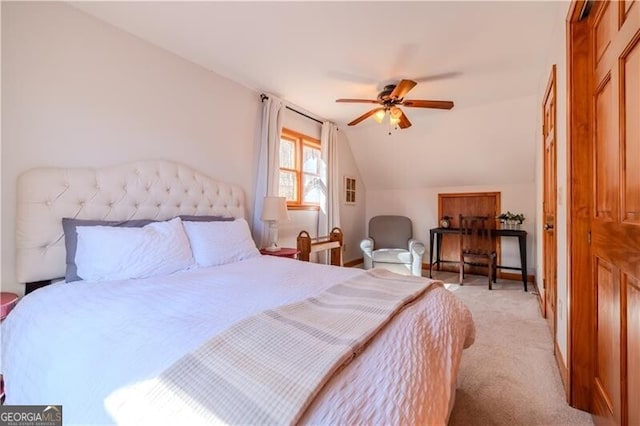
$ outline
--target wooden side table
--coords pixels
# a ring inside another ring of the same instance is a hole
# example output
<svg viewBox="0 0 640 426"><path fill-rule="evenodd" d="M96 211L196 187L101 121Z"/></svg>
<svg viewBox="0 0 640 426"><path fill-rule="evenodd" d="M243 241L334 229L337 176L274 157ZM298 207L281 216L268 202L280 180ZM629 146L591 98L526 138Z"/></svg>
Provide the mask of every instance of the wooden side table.
<svg viewBox="0 0 640 426"><path fill-rule="evenodd" d="M14 293L6 292L0 292L0 320L2 320L6 317L16 304L18 300L18 295Z"/></svg>
<svg viewBox="0 0 640 426"><path fill-rule="evenodd" d="M289 258L293 259L297 259L298 255L300 252L295 248L282 248L278 251L273 252L271 251L267 251L266 249L262 249L261 248L260 253L264 255L268 255L272 256Z"/></svg>

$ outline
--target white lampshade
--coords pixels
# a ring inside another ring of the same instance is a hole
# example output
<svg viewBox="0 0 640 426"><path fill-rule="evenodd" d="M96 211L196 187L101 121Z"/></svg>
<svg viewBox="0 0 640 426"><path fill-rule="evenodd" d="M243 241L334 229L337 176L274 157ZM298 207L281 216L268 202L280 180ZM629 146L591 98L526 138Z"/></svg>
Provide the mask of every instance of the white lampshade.
<svg viewBox="0 0 640 426"><path fill-rule="evenodd" d="M286 197L278 197L268 196L264 198L264 201L261 219L264 221L284 221L290 219L287 208L286 203Z"/></svg>

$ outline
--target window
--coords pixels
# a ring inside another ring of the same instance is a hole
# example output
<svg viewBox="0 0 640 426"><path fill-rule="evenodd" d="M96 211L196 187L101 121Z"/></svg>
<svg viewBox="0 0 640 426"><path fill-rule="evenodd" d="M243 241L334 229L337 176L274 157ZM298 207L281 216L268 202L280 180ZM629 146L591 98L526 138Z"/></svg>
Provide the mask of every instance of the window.
<svg viewBox="0 0 640 426"><path fill-rule="evenodd" d="M295 208L318 208L321 199L322 189L322 183L320 175L321 167L321 160L320 141L299 133L283 128L280 144L280 164L279 195L286 197L288 206Z"/></svg>
<svg viewBox="0 0 640 426"><path fill-rule="evenodd" d="M345 190L345 204L352 204L350 205L356 204L356 179L353 177L345 176L344 180L345 180L344 188Z"/></svg>

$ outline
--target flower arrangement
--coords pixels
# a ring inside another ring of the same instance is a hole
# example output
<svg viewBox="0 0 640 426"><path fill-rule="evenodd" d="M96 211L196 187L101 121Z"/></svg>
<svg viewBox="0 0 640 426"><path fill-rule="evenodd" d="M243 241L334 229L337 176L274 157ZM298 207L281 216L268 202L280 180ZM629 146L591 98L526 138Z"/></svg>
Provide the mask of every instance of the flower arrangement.
<svg viewBox="0 0 640 426"><path fill-rule="evenodd" d="M502 223L507 225L507 228L518 228L523 223L525 219L525 215L522 213L515 214L508 211L506 213L502 213L496 217Z"/></svg>

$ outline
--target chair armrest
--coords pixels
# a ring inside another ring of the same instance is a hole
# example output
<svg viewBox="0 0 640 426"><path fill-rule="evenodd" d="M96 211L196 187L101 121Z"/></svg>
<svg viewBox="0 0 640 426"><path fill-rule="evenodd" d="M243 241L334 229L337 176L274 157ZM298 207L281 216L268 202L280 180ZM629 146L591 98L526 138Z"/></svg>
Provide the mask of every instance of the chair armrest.
<svg viewBox="0 0 640 426"><path fill-rule="evenodd" d="M373 243L374 245L373 239L369 238L364 238L360 243L360 247L362 251L371 254L373 250Z"/></svg>
<svg viewBox="0 0 640 426"><path fill-rule="evenodd" d="M360 247L363 253L363 259L364 269L372 269L373 265L372 255L374 243L373 239L369 238L361 240Z"/></svg>
<svg viewBox="0 0 640 426"><path fill-rule="evenodd" d="M414 239L409 239L409 250L412 256L412 266L411 264L412 275L417 276L422 276L422 259L425 252L425 247L423 243L419 241Z"/></svg>
<svg viewBox="0 0 640 426"><path fill-rule="evenodd" d="M420 241L416 239L410 239L408 244L409 248L409 251L413 254L411 255L422 257L426 249L425 248L424 244Z"/></svg>

